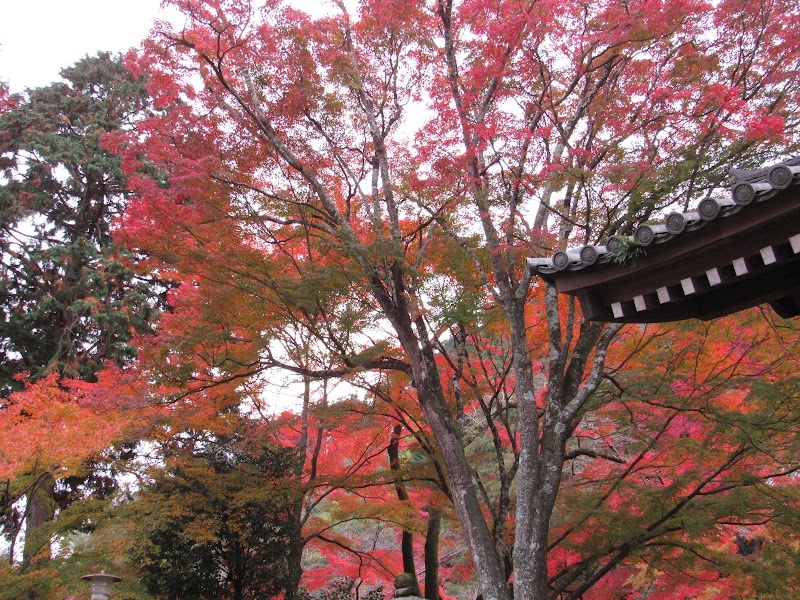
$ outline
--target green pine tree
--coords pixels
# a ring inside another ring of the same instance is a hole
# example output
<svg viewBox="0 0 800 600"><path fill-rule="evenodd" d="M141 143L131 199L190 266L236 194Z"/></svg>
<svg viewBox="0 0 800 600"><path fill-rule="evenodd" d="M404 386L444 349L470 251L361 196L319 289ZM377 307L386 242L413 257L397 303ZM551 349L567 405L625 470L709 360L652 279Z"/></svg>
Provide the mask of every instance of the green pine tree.
<svg viewBox="0 0 800 600"><path fill-rule="evenodd" d="M144 81L128 74L120 59L103 52L62 71L63 82L32 90L14 98L16 106L0 115L0 361L0 396L20 387L14 376L26 371L33 379L54 371L70 377L92 380L107 359L121 364L132 357L131 334L148 330L155 316L154 283L137 277L130 269L131 254L113 242L112 223L125 206L128 195L120 159L103 147L103 135L124 128L132 128L149 107Z"/></svg>
<svg viewBox="0 0 800 600"><path fill-rule="evenodd" d="M144 78L130 76L120 57L101 52L61 71L63 81L15 95L2 94L0 98L0 366L0 410L10 401L7 395L48 374L92 381L107 360L121 365L134 357L133 335L149 331L158 315L161 285L156 279L135 274L136 256L113 240L114 221L125 208L129 198L120 158L104 147L104 135L122 130L131 130L151 109ZM37 553L48 546L57 507L63 509L91 490L94 497L108 496L108 477L98 477L89 465L83 481L59 480L52 465L45 465L22 481L10 482L0 500L0 529L13 546L24 522L27 530L20 574L28 576L27 598L47 596L36 583ZM24 512L16 502L25 496Z"/></svg>

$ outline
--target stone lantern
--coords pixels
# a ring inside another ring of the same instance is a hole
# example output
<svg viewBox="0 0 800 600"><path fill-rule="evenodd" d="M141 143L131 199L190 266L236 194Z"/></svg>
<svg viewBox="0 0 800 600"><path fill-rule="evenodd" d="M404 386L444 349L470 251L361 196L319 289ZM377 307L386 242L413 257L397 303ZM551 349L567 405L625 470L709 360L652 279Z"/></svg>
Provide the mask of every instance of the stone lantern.
<svg viewBox="0 0 800 600"><path fill-rule="evenodd" d="M98 574L92 574L83 576L82 579L90 582L91 590L91 600L109 600L111 592L112 584L121 581L121 577L102 572Z"/></svg>

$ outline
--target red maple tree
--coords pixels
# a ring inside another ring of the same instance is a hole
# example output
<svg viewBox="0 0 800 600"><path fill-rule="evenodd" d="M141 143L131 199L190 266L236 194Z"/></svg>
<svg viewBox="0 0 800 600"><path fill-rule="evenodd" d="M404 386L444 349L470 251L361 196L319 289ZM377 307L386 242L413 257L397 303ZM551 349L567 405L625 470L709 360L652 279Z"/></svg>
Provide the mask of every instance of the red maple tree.
<svg viewBox="0 0 800 600"><path fill-rule="evenodd" d="M459 396L449 369L459 362L441 333L462 321L481 328L490 314L507 342L517 430L489 432L496 447L511 446L515 464L513 563L514 598L527 600L558 596L577 598L622 562L662 544L681 546L667 518L717 486L720 472L743 462L734 445L691 469L692 479L660 475L672 496L661 518L642 520L635 536L579 540L595 546L588 556L547 561L568 532L556 522L566 462L582 455L623 469L656 468L647 451L605 461L597 450L572 447L590 424L619 404L602 405L609 373L606 361L620 327L582 321L574 306L560 306L554 289L531 284L524 258L552 249L544 232L552 228L557 245L595 241L669 206L685 206L720 183L725 165L765 161L775 153L790 151L796 127L797 53L799 9L792 1L666 2L435 1L430 3L362 2L353 14L339 1L336 15L317 19L273 1L258 9L245 1L175 0L187 20L181 28L160 27L141 56L131 57L131 69L149 72L152 94L170 116L144 120L135 138L116 140L140 194L121 225L130 241L166 263L177 261L186 281L179 294L196 294L214 306L216 316L187 338L197 353L176 394L228 389L280 363L305 376L352 378L354 373L392 371L408 377L437 448L484 599L508 599L511 549L500 544L464 444L462 413L451 408ZM324 374L311 365L283 362L269 344L286 328L307 331L326 354ZM709 423L686 424L646 405L653 440L670 442L679 461L681 432L716 443ZM599 507L626 508L621 485L613 486ZM190 314L181 326L192 334Z"/></svg>

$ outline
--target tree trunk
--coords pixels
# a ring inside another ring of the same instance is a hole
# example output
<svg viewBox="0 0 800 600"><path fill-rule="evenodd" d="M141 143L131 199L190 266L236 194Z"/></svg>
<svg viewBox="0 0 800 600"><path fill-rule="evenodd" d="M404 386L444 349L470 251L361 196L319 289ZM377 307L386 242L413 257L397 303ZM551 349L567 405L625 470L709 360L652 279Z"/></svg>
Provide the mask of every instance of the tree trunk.
<svg viewBox="0 0 800 600"><path fill-rule="evenodd" d="M465 454L461 435L447 405L432 345L427 336L427 328L421 316L412 323L407 305L396 306L376 285L376 295L395 330L401 345L409 359L413 381L424 416L436 440L449 480L453 503L464 533L466 541L475 565L475 571L484 600L509 600L508 588L502 562L483 514L473 481L471 470Z"/></svg>
<svg viewBox="0 0 800 600"><path fill-rule="evenodd" d="M287 582L284 592L286 600L294 600L298 597L300 582L302 575L302 555L304 547L300 522L300 517L302 513L302 498L299 498L293 508L292 513L293 522L291 530L291 544L289 554L287 558Z"/></svg>
<svg viewBox="0 0 800 600"><path fill-rule="evenodd" d="M309 376L304 376L303 380L304 386L301 420L301 434L297 446L297 454L294 475L295 484L297 488L297 495L291 507L290 516L292 520L291 529L291 542L289 554L287 558L287 581L284 592L287 600L293 600L298 597L302 572L302 556L305 543L302 536L302 524L305 495L300 493L303 485L303 480L309 444L309 422L311 387L311 382ZM321 432L318 430L315 448L315 456L311 458L312 466L312 478L315 471L316 456L321 440Z"/></svg>
<svg viewBox="0 0 800 600"><path fill-rule="evenodd" d="M562 325L559 313L558 294L553 286L547 285L545 298L550 350L547 361L547 394L543 411L536 407L529 348L525 336L524 306L519 303L507 303L507 310L512 331L521 436L520 467L518 473L517 512L514 560L515 575L514 600L543 600L550 596L547 560L548 539L550 520L561 483L566 444L572 424L601 381L607 347L621 326L582 322L577 338L573 339L575 305L571 305L568 320Z"/></svg>
<svg viewBox="0 0 800 600"><path fill-rule="evenodd" d="M55 513L53 500L55 481L50 473L44 473L37 479L28 495L25 521L26 525L26 532L23 553L23 566L27 567L35 562L39 558L45 559L50 558L50 536L41 530L42 526L52 521Z"/></svg>
<svg viewBox="0 0 800 600"><path fill-rule="evenodd" d="M55 481L50 473L46 472L38 477L28 494L25 521L26 530L23 551L22 571L35 567L37 563L50 558L51 537L44 527L53 520L55 513L53 497L54 493ZM34 600L38 599L38 593L33 590L28 590L25 595L26 600Z"/></svg>
<svg viewBox="0 0 800 600"><path fill-rule="evenodd" d="M461 436L447 408L432 352L426 352L421 378L416 378L421 405L423 412L439 446L449 479L453 502L475 565L475 570L484 600L508 600L508 590L504 570L492 536L483 515L473 482L471 469L465 455ZM412 371L415 361L412 357Z"/></svg>
<svg viewBox="0 0 800 600"><path fill-rule="evenodd" d="M510 300L505 307L510 322L515 375L520 435L520 449L519 466L517 474L516 521L514 556L514 600L544 600L547 582L546 557L546 540L542 544L541 531L537 525L542 520L542 508L539 504L538 497L541 490L539 441L540 431L539 426L540 412L536 405L536 390L525 325L524 307L520 301ZM544 561L544 571L540 565Z"/></svg>
<svg viewBox="0 0 800 600"><path fill-rule="evenodd" d="M426 537L424 550L425 568L425 587L424 592L426 600L439 600L439 540L441 525L441 512L437 509L431 509L428 516Z"/></svg>
<svg viewBox="0 0 800 600"><path fill-rule="evenodd" d="M395 425L393 428L390 442L387 448L387 452L389 460L390 468L396 478L395 481L395 489L399 501L409 501L409 495L404 485L400 480L399 439L402 429L402 425ZM419 584L417 579L413 543L413 533L404 528L401 535L401 550L403 565L403 572L411 574L414 579L414 586L419 590Z"/></svg>

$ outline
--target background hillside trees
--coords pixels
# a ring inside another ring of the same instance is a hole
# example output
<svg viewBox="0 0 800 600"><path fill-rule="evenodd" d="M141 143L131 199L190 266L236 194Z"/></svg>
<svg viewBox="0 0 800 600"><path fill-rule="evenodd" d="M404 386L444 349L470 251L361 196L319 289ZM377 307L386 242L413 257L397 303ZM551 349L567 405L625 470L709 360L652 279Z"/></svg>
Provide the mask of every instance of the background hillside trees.
<svg viewBox="0 0 800 600"><path fill-rule="evenodd" d="M779 597L797 588L798 580L783 569L796 559L797 540L791 529L796 527L798 494L796 459L798 404L793 388L797 370L796 327L753 311L705 324L690 322L667 326L632 327L620 336L620 348L637 349L626 357L624 369L616 357L609 360L613 382L593 402L570 442L562 492L555 512L551 536L551 585L571 597L583 594L598 580L600 586L587 597L605 597L617 588L654 598L701 597L703 593L724 597ZM735 544L746 538L763 553L742 553Z"/></svg>

